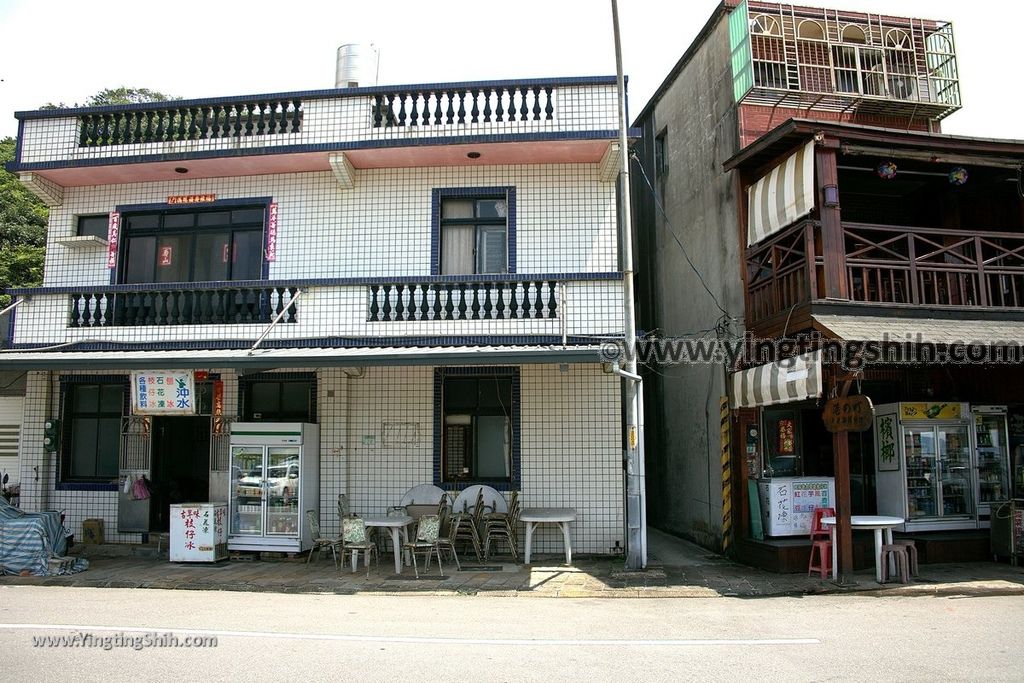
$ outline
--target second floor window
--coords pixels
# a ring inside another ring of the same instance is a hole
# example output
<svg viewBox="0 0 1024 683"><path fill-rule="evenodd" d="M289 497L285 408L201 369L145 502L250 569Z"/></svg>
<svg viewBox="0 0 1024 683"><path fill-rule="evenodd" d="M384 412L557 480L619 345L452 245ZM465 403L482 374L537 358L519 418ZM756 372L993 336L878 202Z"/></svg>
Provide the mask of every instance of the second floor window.
<svg viewBox="0 0 1024 683"><path fill-rule="evenodd" d="M221 207L200 210L168 211L127 214L123 217L125 248L121 283L233 281L261 279L263 259L263 227L265 210L263 206L225 208Z"/></svg>
<svg viewBox="0 0 1024 683"><path fill-rule="evenodd" d="M505 196L482 196L474 197L443 198L441 202L440 241L440 275L489 274L504 274L509 272L508 253L508 202Z"/></svg>

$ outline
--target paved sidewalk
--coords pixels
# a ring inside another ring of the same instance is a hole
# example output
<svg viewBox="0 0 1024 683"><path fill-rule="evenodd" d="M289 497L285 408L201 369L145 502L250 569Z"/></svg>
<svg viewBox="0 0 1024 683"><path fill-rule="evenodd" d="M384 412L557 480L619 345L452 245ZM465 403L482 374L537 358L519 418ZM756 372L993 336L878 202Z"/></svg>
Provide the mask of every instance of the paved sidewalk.
<svg viewBox="0 0 1024 683"><path fill-rule="evenodd" d="M117 557L95 556L96 548L77 547L90 558L90 569L76 575L52 577L0 576L0 585L46 585L299 593L468 595L603 598L640 597L759 597L853 592L892 595L1024 595L1024 568L990 563L923 565L913 584L877 584L872 569L856 573L854 584L841 587L827 581L798 574L773 574L737 564L694 545L651 530L648 570L637 572L624 572L622 558L574 557L574 566L559 565L560 556L540 556L532 566L495 561L485 566L463 563L463 572L446 562L444 578L438 572L436 563L416 580L411 567L397 577L387 552L379 568L374 564L368 578L364 569L353 574L348 566L339 572L328 555L307 565L304 557L271 561L235 560L213 564L174 564L162 558L140 556L148 550Z"/></svg>

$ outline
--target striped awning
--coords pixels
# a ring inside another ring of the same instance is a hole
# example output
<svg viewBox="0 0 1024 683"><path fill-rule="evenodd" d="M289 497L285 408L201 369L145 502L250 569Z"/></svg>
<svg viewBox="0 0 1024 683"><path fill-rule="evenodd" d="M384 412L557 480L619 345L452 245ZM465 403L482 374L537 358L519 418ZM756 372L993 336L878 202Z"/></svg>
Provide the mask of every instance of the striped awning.
<svg viewBox="0 0 1024 683"><path fill-rule="evenodd" d="M811 212L814 207L814 142L811 141L774 168L748 189L748 246L756 244Z"/></svg>
<svg viewBox="0 0 1024 683"><path fill-rule="evenodd" d="M732 373L732 408L747 408L769 406L822 397L822 374L821 351L817 351Z"/></svg>

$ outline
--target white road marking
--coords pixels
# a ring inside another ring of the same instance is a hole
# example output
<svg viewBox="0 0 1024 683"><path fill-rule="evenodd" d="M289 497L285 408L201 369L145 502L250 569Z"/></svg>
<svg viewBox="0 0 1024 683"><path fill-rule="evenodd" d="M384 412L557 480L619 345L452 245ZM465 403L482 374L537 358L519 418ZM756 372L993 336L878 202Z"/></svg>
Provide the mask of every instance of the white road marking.
<svg viewBox="0 0 1024 683"><path fill-rule="evenodd" d="M707 646L733 645L756 646L800 645L816 645L821 643L819 639L809 638L761 639L667 639L663 640L601 639L571 639L449 638L414 636L360 635L251 631L188 629L169 627L154 628L150 627L98 625L40 624L26 623L22 624L0 623L0 630L26 630L92 632L111 632L196 635L204 636L359 642L450 645L482 645L486 646L509 645L544 646Z"/></svg>

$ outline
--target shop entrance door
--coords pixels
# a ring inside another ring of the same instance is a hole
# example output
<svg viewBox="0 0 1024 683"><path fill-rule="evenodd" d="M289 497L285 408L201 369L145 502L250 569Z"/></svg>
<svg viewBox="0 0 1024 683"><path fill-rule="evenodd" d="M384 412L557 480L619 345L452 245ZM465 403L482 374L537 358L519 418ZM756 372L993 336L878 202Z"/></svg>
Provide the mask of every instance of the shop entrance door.
<svg viewBox="0 0 1024 683"><path fill-rule="evenodd" d="M210 446L211 418L207 416L154 417L153 430L151 475L152 489L150 507L150 530L154 532L167 532L169 528L169 505L177 503L192 503L209 502Z"/></svg>

